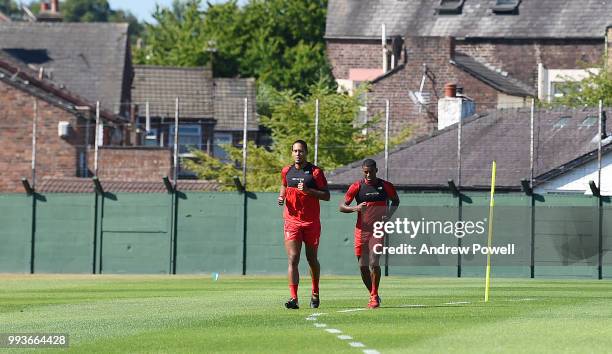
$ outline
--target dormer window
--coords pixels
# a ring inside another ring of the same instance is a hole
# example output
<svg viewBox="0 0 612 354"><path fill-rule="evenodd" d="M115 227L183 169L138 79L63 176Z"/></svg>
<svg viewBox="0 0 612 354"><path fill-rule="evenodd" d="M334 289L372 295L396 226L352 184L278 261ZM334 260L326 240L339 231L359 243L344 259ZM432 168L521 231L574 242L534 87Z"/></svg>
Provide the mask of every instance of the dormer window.
<svg viewBox="0 0 612 354"><path fill-rule="evenodd" d="M505 14L517 14L518 12L518 8L521 1L522 0L495 0L495 4L492 8L493 13Z"/></svg>
<svg viewBox="0 0 612 354"><path fill-rule="evenodd" d="M437 10L439 14L461 14L463 5L465 0L440 0L439 5L436 9Z"/></svg>

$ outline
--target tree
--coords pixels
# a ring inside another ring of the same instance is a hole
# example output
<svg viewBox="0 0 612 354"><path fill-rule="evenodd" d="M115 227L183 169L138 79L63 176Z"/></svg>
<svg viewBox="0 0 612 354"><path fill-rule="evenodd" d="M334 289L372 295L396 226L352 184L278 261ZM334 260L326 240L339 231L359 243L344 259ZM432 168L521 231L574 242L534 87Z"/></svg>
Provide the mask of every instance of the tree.
<svg viewBox="0 0 612 354"><path fill-rule="evenodd" d="M318 164L327 171L377 153L384 149L384 142L381 132L371 129L367 135L362 134L364 128L371 127L377 123L376 119L367 124L355 124L355 119L362 104L360 93L368 87L363 87L353 96L335 92L323 80L310 87L308 97L288 91L277 91L269 87L263 91L269 103L262 111L267 110L271 115L261 117L262 124L271 130L274 143L270 150L250 143L247 164L247 185L250 191L275 191L279 185L279 174L282 167L291 163L290 148L292 142L298 139L303 139L310 143L314 142L314 121L316 100L319 99L319 143ZM234 176L241 176L241 169L236 163L223 163L200 151L194 151L195 159L183 161L188 169L195 172L199 178L217 180L228 189L234 189L232 180ZM227 146L226 149L233 161L242 161L242 149ZM406 139L410 134L410 130L406 129L389 143L393 146ZM311 144L309 158L313 160L314 149Z"/></svg>
<svg viewBox="0 0 612 354"><path fill-rule="evenodd" d="M21 11L18 3L17 3L13 0L0 0L0 12L12 19L18 18L21 14Z"/></svg>
<svg viewBox="0 0 612 354"><path fill-rule="evenodd" d="M588 70L589 75L581 81L566 81L563 86L564 92L563 97L555 98L551 105L561 105L571 107L597 107L600 100L603 100L603 105L607 107L612 106L612 71L604 65L600 65L598 70Z"/></svg>
<svg viewBox="0 0 612 354"><path fill-rule="evenodd" d="M129 33L133 41L139 35L143 28L135 16L128 11L118 10L112 10L107 0L66 0L60 4L60 10L65 22L124 22L129 24ZM32 1L29 6L36 15L40 10L40 1Z"/></svg>
<svg viewBox="0 0 612 354"><path fill-rule="evenodd" d="M145 46L135 49L134 56L136 62L141 64L187 66L200 66L212 63L215 76L228 77L257 77L258 81L282 90L290 89L303 94L307 92L308 86L316 82L320 77L329 78L331 73L325 54L324 32L327 0L250 0L241 8L235 0L217 4L209 4L203 11L200 0L174 1L172 8L157 8L153 16L158 23L145 25L144 38Z"/></svg>

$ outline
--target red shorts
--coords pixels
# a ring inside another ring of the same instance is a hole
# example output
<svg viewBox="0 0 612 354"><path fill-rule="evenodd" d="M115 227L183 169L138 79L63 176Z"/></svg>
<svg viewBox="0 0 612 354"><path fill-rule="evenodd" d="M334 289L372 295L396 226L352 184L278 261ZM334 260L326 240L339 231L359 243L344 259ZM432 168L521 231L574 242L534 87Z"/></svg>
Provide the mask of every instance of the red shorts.
<svg viewBox="0 0 612 354"><path fill-rule="evenodd" d="M285 241L295 241L304 242L306 245L311 246L318 247L319 243L320 235L321 231L321 227L320 223L303 224L303 225L285 221L284 226L284 237Z"/></svg>
<svg viewBox="0 0 612 354"><path fill-rule="evenodd" d="M358 229L355 229L354 241L355 255L358 256L362 256L364 252L368 252L368 254L373 254L373 249L375 245L380 244L382 245L384 241L384 237L378 238L374 237L372 232L369 232Z"/></svg>

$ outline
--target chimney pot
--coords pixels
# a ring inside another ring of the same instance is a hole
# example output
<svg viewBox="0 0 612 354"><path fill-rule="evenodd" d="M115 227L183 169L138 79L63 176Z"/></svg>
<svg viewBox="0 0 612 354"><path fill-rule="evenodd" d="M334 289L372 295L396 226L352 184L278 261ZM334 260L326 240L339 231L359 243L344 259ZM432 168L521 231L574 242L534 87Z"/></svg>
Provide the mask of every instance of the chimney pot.
<svg viewBox="0 0 612 354"><path fill-rule="evenodd" d="M457 85L452 83L449 83L444 86L444 93L445 97L456 97L457 89Z"/></svg>
<svg viewBox="0 0 612 354"><path fill-rule="evenodd" d="M59 0L51 0L51 12L54 13L58 13L59 11Z"/></svg>
<svg viewBox="0 0 612 354"><path fill-rule="evenodd" d="M46 12L50 10L50 6L48 2L44 1L43 0L40 4L40 12Z"/></svg>

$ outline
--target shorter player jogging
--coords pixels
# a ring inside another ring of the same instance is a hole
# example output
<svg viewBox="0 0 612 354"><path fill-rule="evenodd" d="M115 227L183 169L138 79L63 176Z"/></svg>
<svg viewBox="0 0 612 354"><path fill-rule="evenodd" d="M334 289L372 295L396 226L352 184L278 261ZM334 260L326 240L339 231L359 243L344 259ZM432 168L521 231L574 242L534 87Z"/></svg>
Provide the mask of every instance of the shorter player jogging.
<svg viewBox="0 0 612 354"><path fill-rule="evenodd" d="M363 179L354 182L349 188L345 196L344 201L339 204L340 211L344 213L358 212L354 234L355 246L355 254L359 264L362 280L370 294L369 308L379 308L381 301L378 292L380 283L381 273L379 262L380 255L375 254L373 250L375 245L383 243L384 238L377 238L373 236L373 226L376 221L387 221L396 210L400 202L393 184L377 177L378 171L375 160L367 159L362 162ZM357 206L349 206L356 199ZM391 206L387 207L390 200Z"/></svg>
<svg viewBox="0 0 612 354"><path fill-rule="evenodd" d="M302 140L297 140L291 146L294 163L283 168L281 172L281 178L282 182L278 199L278 204L285 207L283 212L284 222L284 243L288 258L288 276L291 298L284 304L287 309L298 309L298 295L299 273L298 267L302 246L304 242L306 257L309 265L312 282L312 289L310 306L317 309L320 303L319 292L319 286L320 266L317 255L321 229L319 200L329 201L330 194L327 188L327 182L322 170L307 161L307 144Z"/></svg>

